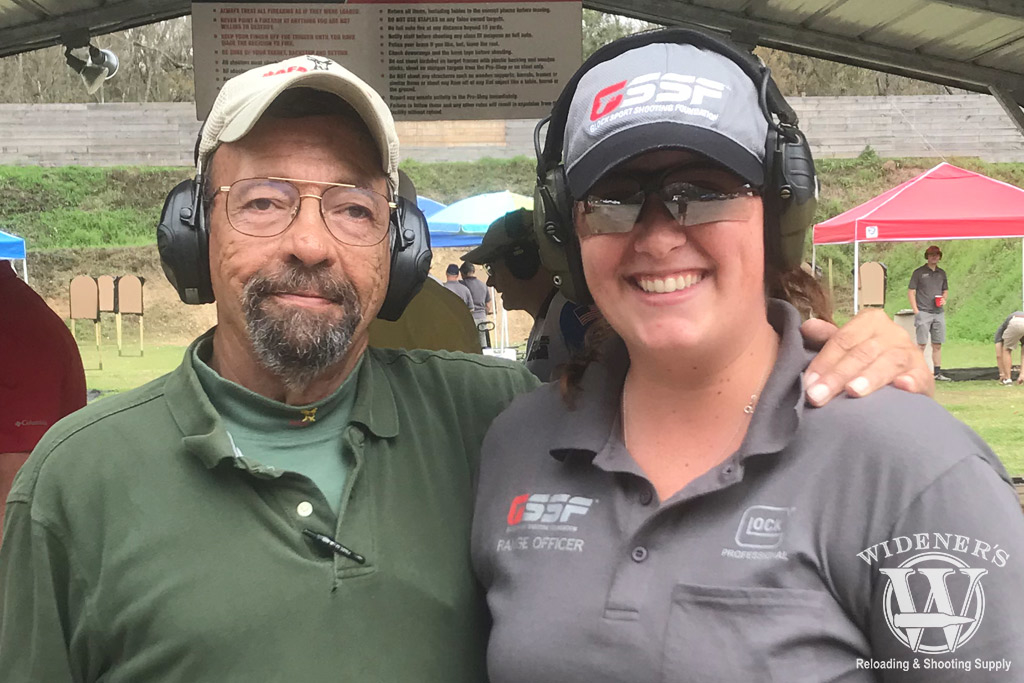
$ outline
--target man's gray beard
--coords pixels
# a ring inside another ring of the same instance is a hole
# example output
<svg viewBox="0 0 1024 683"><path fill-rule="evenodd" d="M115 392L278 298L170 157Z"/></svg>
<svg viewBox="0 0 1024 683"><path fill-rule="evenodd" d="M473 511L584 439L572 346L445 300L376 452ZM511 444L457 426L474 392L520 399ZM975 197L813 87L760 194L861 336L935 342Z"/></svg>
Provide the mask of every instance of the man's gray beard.
<svg viewBox="0 0 1024 683"><path fill-rule="evenodd" d="M259 362L291 388L303 388L343 358L350 348L354 333L362 318L359 295L349 281L332 279L324 269L304 269L288 266L283 272L271 275L257 273L250 278L243 290L243 309L248 334ZM300 292L313 292L342 306L342 316L336 320L303 308L282 305L268 306L265 298L275 293Z"/></svg>

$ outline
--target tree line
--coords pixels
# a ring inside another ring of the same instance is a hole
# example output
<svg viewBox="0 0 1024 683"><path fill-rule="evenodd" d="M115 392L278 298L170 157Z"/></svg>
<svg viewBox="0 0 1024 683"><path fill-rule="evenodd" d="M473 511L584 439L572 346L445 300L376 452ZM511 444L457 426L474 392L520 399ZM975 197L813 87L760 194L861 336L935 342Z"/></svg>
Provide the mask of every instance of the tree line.
<svg viewBox="0 0 1024 683"><path fill-rule="evenodd" d="M191 17L187 16L96 37L93 44L113 51L119 57L120 69L95 95L88 95L80 79L65 63L63 47L56 46L0 59L0 81L7 85L0 93L0 103L161 102L190 102L194 100L193 59ZM865 95L920 95L948 93L949 89L940 85L771 49L757 48L756 52L770 68L783 94L816 96ZM599 47L622 36L658 27L652 24L611 14L583 9L583 58Z"/></svg>

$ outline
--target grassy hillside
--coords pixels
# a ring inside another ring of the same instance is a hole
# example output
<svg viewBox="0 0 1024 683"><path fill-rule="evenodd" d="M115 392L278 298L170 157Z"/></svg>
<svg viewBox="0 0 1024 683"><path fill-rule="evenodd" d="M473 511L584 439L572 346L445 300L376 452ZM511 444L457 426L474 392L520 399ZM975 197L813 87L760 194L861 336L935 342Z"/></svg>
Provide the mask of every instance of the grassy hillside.
<svg viewBox="0 0 1024 683"><path fill-rule="evenodd" d="M166 191L192 172L186 168L0 167L0 228L26 237L31 251L67 248L150 245L155 241L154 230ZM1018 239L943 242L943 267L948 271L951 287L947 318L951 339L986 341L1008 312L1021 308L1021 249ZM818 162L822 191L817 220L827 219L915 176L939 162L934 159L880 159L868 149L857 159L825 159ZM523 157L515 159L427 164L409 161L402 164L421 194L446 203L481 192L507 189L524 194L532 194L534 163ZM878 260L888 265L888 310L891 314L907 306L906 285L912 270L923 263L924 243L879 244L861 246L861 261ZM835 303L840 320L851 313L853 246L819 247L818 262L828 277L830 258ZM1024 187L1024 164L989 164L973 159L949 159L951 163ZM810 235L806 253L810 258Z"/></svg>

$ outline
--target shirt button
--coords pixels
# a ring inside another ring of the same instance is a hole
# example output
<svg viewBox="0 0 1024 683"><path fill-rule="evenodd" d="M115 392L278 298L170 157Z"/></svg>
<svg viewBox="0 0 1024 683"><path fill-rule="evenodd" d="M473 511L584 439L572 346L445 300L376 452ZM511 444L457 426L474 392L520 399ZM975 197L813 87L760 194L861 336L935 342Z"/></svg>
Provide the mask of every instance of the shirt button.
<svg viewBox="0 0 1024 683"><path fill-rule="evenodd" d="M735 468L731 465L726 465L723 469L722 471L725 476L729 476L733 474Z"/></svg>
<svg viewBox="0 0 1024 683"><path fill-rule="evenodd" d="M639 500L640 504L646 506L651 504L653 500L653 492L650 487L644 487L640 492L638 500Z"/></svg>
<svg viewBox="0 0 1024 683"><path fill-rule="evenodd" d="M304 518L308 517L312 514L313 510L312 504L307 501L301 501L297 506L296 511L299 516Z"/></svg>
<svg viewBox="0 0 1024 683"><path fill-rule="evenodd" d="M648 550L643 546L637 546L632 550L631 555L632 559L636 562L640 563L646 560L648 555Z"/></svg>

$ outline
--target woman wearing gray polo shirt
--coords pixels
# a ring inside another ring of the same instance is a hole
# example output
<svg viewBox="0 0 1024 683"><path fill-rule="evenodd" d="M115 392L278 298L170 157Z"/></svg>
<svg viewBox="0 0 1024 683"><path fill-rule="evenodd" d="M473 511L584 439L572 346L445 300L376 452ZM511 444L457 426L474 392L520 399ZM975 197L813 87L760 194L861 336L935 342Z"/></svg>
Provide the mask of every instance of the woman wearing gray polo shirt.
<svg viewBox="0 0 1024 683"><path fill-rule="evenodd" d="M1024 681L1024 521L1007 474L984 442L929 398L886 389L859 400L840 398L819 409L805 408L803 371L810 359L799 339L800 310L828 317L818 285L790 266L813 211L813 167L799 131L785 125L788 144L769 145L769 112L787 112L761 85L766 73L700 33L676 30L618 41L593 55L556 105L548 135L558 137L538 163L543 188L557 186L544 179L561 156L573 221L566 227L543 205L567 254L562 287L591 294L606 323L591 360L572 367L560 385L548 385L518 400L495 422L485 442L473 536L473 561L494 618L488 660L491 682L830 681Z"/></svg>

